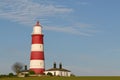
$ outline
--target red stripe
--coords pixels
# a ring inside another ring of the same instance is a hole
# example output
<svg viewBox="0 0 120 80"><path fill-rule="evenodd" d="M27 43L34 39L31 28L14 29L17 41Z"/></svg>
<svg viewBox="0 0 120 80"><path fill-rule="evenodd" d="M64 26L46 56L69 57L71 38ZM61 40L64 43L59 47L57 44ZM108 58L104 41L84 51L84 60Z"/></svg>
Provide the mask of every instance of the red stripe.
<svg viewBox="0 0 120 80"><path fill-rule="evenodd" d="M29 59L34 60L32 59L37 60L44 60L44 52L36 51L32 51L31 54L31 58Z"/></svg>
<svg viewBox="0 0 120 80"><path fill-rule="evenodd" d="M43 36L45 35L39 34L33 34L32 37L32 44L34 44L38 43L43 44Z"/></svg>
<svg viewBox="0 0 120 80"><path fill-rule="evenodd" d="M37 74L43 74L45 70L46 69L40 68L31 68L30 70L34 71L36 75Z"/></svg>

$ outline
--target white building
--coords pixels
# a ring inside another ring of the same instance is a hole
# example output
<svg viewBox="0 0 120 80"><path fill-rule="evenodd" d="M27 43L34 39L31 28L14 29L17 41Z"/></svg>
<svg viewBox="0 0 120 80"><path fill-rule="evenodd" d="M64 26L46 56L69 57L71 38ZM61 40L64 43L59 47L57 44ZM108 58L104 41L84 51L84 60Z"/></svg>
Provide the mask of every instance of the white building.
<svg viewBox="0 0 120 80"><path fill-rule="evenodd" d="M28 76L29 72L29 70L27 70L27 65L25 65L25 69L20 72L17 76L20 77L24 77Z"/></svg>
<svg viewBox="0 0 120 80"><path fill-rule="evenodd" d="M56 68L56 63L54 63L53 66L53 68L49 69L44 72L47 76L48 73L50 73L54 76L64 76L68 77L71 76L71 71L70 71L66 69L62 68L62 64L60 62L59 67L60 68Z"/></svg>

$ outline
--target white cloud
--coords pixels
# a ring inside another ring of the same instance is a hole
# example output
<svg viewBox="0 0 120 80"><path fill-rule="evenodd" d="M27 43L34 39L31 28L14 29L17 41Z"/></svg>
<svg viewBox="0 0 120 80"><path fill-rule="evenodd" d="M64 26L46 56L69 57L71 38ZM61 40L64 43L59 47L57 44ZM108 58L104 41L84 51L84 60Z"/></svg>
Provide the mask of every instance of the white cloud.
<svg viewBox="0 0 120 80"><path fill-rule="evenodd" d="M64 26L66 27L62 26L61 27L59 26L45 26L44 28L45 30L49 30L54 31L67 33L72 34L86 36L93 36L94 33L98 32L96 29L95 31L93 25L89 24L80 23L76 23L70 26Z"/></svg>
<svg viewBox="0 0 120 80"><path fill-rule="evenodd" d="M33 2L30 0L2 0L4 1L0 1L0 17L10 19L12 21L16 21L20 23L24 23L24 24L33 22L35 20L40 17L43 18L46 16L53 16L57 14L63 14L68 13L72 11L72 9L63 7L57 7L54 5L50 5L37 3Z"/></svg>
<svg viewBox="0 0 120 80"><path fill-rule="evenodd" d="M77 29L73 27L53 27L51 26L47 27L46 25L45 30L49 30L54 31L67 33L79 35L86 36L91 36L91 34L82 32Z"/></svg>
<svg viewBox="0 0 120 80"><path fill-rule="evenodd" d="M47 4L42 2L42 3L43 4L34 2L31 0L4 0L0 1L0 18L9 19L11 21L18 22L18 23L30 25L30 26L34 24L34 21L39 20L37 19L42 20L46 21L45 20L47 17L56 16L59 14L60 15L66 14L72 12L73 10L72 8L68 8L60 6L59 7L55 5L51 4ZM87 29L91 27L91 25L87 24L78 23L78 24L71 25L74 27L65 26L61 27L54 25L52 28L51 26L47 27L48 26L44 27L47 31L48 30L54 31L67 33L71 34L74 34L86 36L91 36L93 32L89 29ZM62 26L61 24L60 26Z"/></svg>

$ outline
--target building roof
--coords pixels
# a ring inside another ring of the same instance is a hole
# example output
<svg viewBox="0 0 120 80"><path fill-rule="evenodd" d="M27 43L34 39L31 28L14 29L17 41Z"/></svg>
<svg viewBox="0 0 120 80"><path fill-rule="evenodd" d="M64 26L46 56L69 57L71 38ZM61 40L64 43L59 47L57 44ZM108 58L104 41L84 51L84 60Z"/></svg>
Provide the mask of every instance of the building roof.
<svg viewBox="0 0 120 80"><path fill-rule="evenodd" d="M63 69L57 68L52 68L45 71L61 71L72 72L66 69L65 69L61 68Z"/></svg>
<svg viewBox="0 0 120 80"><path fill-rule="evenodd" d="M29 72L29 70L23 70L20 72Z"/></svg>

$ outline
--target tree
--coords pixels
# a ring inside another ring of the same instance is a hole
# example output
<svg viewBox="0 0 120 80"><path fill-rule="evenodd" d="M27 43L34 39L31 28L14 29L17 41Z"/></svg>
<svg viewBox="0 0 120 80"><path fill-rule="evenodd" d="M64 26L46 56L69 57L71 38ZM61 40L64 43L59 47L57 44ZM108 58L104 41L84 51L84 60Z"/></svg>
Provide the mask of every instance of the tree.
<svg viewBox="0 0 120 80"><path fill-rule="evenodd" d="M17 62L13 64L12 69L17 75L22 71L23 65L22 63L18 62Z"/></svg>

